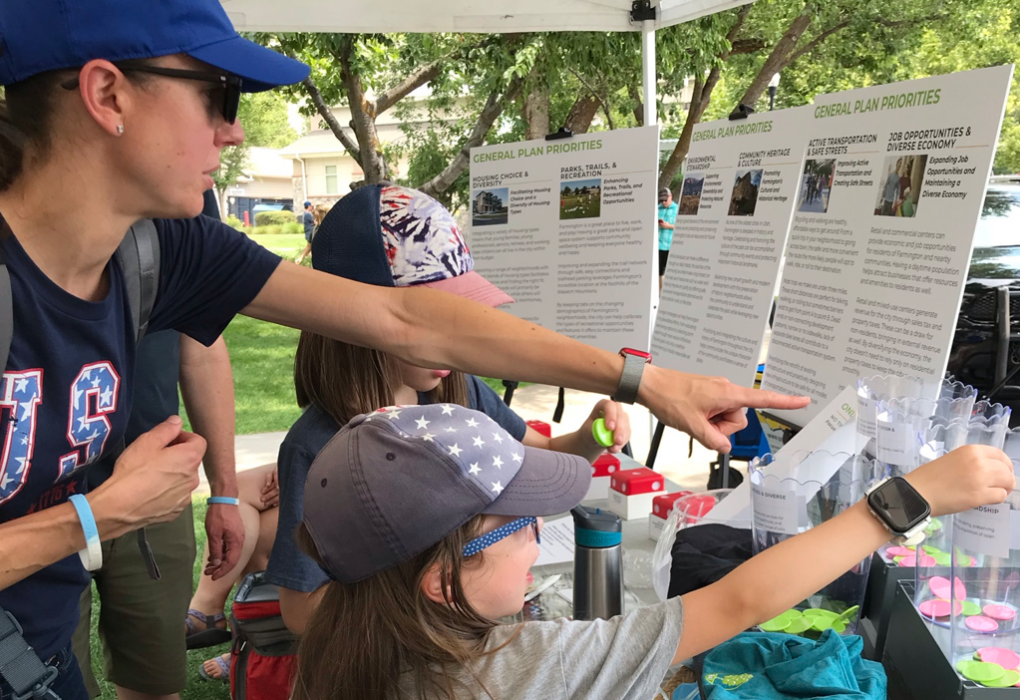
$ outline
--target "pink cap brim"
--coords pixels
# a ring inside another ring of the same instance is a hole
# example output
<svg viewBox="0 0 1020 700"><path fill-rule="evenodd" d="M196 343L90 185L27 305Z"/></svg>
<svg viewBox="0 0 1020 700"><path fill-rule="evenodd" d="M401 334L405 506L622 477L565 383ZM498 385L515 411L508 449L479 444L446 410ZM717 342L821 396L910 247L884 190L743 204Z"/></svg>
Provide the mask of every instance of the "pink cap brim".
<svg viewBox="0 0 1020 700"><path fill-rule="evenodd" d="M514 302L514 299L476 272L471 271L454 277L420 284L414 286L423 286L451 293L494 307Z"/></svg>

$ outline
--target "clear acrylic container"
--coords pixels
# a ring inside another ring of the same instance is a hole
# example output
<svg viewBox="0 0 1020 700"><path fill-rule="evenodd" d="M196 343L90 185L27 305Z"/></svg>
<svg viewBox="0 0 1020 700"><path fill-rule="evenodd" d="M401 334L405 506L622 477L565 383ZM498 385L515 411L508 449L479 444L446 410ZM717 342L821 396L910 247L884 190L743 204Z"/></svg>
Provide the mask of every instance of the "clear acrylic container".
<svg viewBox="0 0 1020 700"><path fill-rule="evenodd" d="M794 456L790 462L778 462L770 455L752 461L749 468L752 496L752 539L755 554L837 516L863 498L870 483L885 474L885 467L875 460L862 460L851 454L816 451ZM764 631L781 631L817 637L826 629L831 628L842 634L856 634L860 610L866 589L871 560L870 556L854 566L842 576L787 612L761 626Z"/></svg>
<svg viewBox="0 0 1020 700"><path fill-rule="evenodd" d="M935 564L918 554L915 603L930 632L962 678L994 687L1005 687L1020 684L1020 590L1020 541L1015 533L1020 534L1020 492L1013 491L1004 504L985 507L938 519L943 527L922 546L937 547L950 554L948 568L943 554L937 554ZM1010 409L997 404L978 402L962 439L963 444L982 444L1004 449L1013 462L1015 473L1020 465L1020 434L1008 431ZM959 440L959 430L953 430L951 440Z"/></svg>
<svg viewBox="0 0 1020 700"><path fill-rule="evenodd" d="M667 595L672 558L672 550L677 531L709 523L728 525L732 527L745 529L750 527L750 521L745 519L734 521L717 518L712 515L714 507L733 492L733 489L726 488L691 494L678 499L674 504L656 544L652 559L652 585L660 600L665 601Z"/></svg>
<svg viewBox="0 0 1020 700"><path fill-rule="evenodd" d="M940 383L933 380L910 376L888 375L877 375L859 378L857 382L857 394L858 402L856 451L869 459L876 457L875 451L877 407L878 402L883 399L912 399L927 398L933 400L938 398Z"/></svg>

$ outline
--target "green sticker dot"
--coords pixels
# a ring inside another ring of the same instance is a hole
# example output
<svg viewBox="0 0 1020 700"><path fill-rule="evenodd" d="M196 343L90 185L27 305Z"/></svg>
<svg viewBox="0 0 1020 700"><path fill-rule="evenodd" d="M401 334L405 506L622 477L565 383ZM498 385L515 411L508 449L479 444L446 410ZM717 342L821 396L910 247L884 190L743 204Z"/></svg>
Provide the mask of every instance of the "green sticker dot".
<svg viewBox="0 0 1020 700"><path fill-rule="evenodd" d="M592 429L593 437L598 445L605 447L611 447L614 443L614 432L608 429L603 418L598 418L593 423Z"/></svg>
<svg viewBox="0 0 1020 700"><path fill-rule="evenodd" d="M817 608L812 608L803 611L803 616L811 618L821 618L833 620L840 616L836 613L829 610Z"/></svg>
<svg viewBox="0 0 1020 700"><path fill-rule="evenodd" d="M821 632L831 628L839 634L842 634L846 628L846 624L842 620L825 618L815 618L812 625L812 629Z"/></svg>
<svg viewBox="0 0 1020 700"><path fill-rule="evenodd" d="M1014 686L1020 681L1020 672L1013 670L1005 670L1003 675L996 679L989 681L979 681L983 686L994 688L1004 688Z"/></svg>
<svg viewBox="0 0 1020 700"><path fill-rule="evenodd" d="M947 567L951 565L951 558L950 554L946 553L940 553L932 555L936 562L936 565L942 567Z"/></svg>
<svg viewBox="0 0 1020 700"><path fill-rule="evenodd" d="M784 631L789 634L801 634L812 628L812 620L802 616L797 619L791 621Z"/></svg>
<svg viewBox="0 0 1020 700"><path fill-rule="evenodd" d="M981 614L982 611L980 606L976 603L972 601L962 601L962 614L965 616L972 616Z"/></svg>
<svg viewBox="0 0 1020 700"><path fill-rule="evenodd" d="M1004 668L998 664L975 661L968 661L964 666L964 662L958 663L958 668L965 678L984 684L1001 678L1006 672Z"/></svg>
<svg viewBox="0 0 1020 700"><path fill-rule="evenodd" d="M782 632L786 630L791 622L787 620L775 618L773 619L762 623L758 626L762 631L769 632Z"/></svg>

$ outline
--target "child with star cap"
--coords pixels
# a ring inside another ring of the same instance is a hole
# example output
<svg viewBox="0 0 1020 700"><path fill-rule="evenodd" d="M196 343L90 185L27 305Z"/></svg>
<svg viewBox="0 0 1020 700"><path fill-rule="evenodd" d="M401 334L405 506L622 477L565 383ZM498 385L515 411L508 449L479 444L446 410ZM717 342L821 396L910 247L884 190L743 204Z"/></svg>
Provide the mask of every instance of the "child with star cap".
<svg viewBox="0 0 1020 700"><path fill-rule="evenodd" d="M606 620L497 623L522 609L544 516L566 512L580 501L591 478L587 463L579 457L521 446L487 416L458 406L393 407L355 418L327 444L313 463L305 488L305 513L297 540L314 555L331 579L301 642L293 700L352 700L364 698L430 700L506 699L521 700L644 700L656 696L667 669L791 608L845 572L892 537L863 500L829 522L764 551L716 583L687 594ZM968 446L928 463L905 477L937 516L1003 501L1015 484L1010 460L1000 451L986 446Z"/></svg>
<svg viewBox="0 0 1020 700"><path fill-rule="evenodd" d="M285 437L278 458L280 490L279 519L267 570L267 579L280 587L284 620L291 629L300 634L327 578L313 560L293 546L294 532L301 521L304 486L311 462L332 436L353 417L391 404L416 405L443 403L477 409L494 419L510 436L526 445L575 454L593 462L604 450L592 437L592 423L601 416L615 433L610 452L619 452L631 437L629 419L619 404L607 399L598 401L577 431L549 439L538 433L506 405L494 391L476 377L460 372L408 363L389 354L302 331L295 360L295 386L299 404L306 410ZM368 284L399 287L424 286L469 298L494 307L513 301L509 296L475 271L472 256L451 214L438 201L417 190L391 185L369 185L342 198L323 220L312 244L314 269ZM204 670L212 678L227 678L227 656L205 662Z"/></svg>

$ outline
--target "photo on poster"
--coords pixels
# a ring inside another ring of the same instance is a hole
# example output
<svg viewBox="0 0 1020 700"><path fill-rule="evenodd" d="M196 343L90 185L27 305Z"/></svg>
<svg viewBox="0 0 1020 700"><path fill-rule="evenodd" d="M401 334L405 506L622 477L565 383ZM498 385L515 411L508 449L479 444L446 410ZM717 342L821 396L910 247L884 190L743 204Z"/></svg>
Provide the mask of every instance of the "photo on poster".
<svg viewBox="0 0 1020 700"><path fill-rule="evenodd" d="M706 176L702 173L692 173L685 176L682 186L680 201L678 207L678 215L696 215L699 210L702 192Z"/></svg>
<svg viewBox="0 0 1020 700"><path fill-rule="evenodd" d="M836 163L835 159L807 159L805 163L802 179L798 211L805 213L826 213L829 205L829 199Z"/></svg>
<svg viewBox="0 0 1020 700"><path fill-rule="evenodd" d="M472 226L502 225L508 223L508 218L509 187L475 190L472 194Z"/></svg>
<svg viewBox="0 0 1020 700"><path fill-rule="evenodd" d="M560 184L560 222L569 219L589 219L599 216L602 212L602 178L594 177L586 180L563 180Z"/></svg>
<svg viewBox="0 0 1020 700"><path fill-rule="evenodd" d="M739 169L736 174L728 211L728 216L753 216L756 206L763 169Z"/></svg>
<svg viewBox="0 0 1020 700"><path fill-rule="evenodd" d="M920 197L928 154L887 157L882 169L874 215L887 216L912 217L916 215L917 207Z"/></svg>

